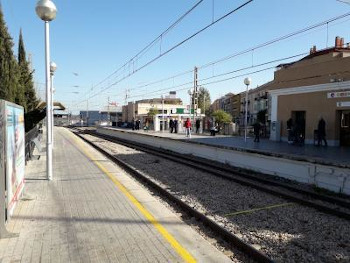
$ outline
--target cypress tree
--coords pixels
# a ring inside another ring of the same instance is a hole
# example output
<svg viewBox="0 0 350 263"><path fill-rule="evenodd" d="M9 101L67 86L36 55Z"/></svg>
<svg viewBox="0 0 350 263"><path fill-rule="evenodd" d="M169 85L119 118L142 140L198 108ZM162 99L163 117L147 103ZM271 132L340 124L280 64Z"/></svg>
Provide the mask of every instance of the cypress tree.
<svg viewBox="0 0 350 263"><path fill-rule="evenodd" d="M2 9L0 7L0 98L13 102L20 100L16 97L18 96L17 90L18 84L18 75L19 77L18 65L13 53L12 46L13 48L13 42L11 37L8 31L6 24L4 20Z"/></svg>
<svg viewBox="0 0 350 263"><path fill-rule="evenodd" d="M31 71L29 62L27 61L25 48L24 45L22 33L22 30L20 30L18 49L18 62L20 75L19 82L19 86L21 91L23 95L23 101L21 105L25 107L26 111L32 111L35 107L36 106L38 101L37 101L33 80L33 71Z"/></svg>

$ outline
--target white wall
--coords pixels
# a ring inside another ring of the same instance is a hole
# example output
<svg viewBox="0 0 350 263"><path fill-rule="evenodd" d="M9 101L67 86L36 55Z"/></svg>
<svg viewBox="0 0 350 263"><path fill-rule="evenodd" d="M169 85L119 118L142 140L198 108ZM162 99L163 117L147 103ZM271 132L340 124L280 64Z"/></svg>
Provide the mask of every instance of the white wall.
<svg viewBox="0 0 350 263"><path fill-rule="evenodd" d="M182 141L175 139L160 137L148 134L133 133L123 130L119 130L111 128L98 128L97 132L103 134L152 146L170 150L175 152L193 155L238 167L249 169L259 172L274 175L304 183L310 184L336 192L350 194L350 169L335 167L337 166L329 166L302 161L292 160L264 155L255 153L250 153L226 148L200 144L193 142Z"/></svg>

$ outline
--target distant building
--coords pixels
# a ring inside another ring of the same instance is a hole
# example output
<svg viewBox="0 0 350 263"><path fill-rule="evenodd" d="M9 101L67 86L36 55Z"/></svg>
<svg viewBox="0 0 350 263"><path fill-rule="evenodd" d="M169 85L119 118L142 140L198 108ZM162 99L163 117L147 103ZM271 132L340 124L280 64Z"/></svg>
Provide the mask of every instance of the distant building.
<svg viewBox="0 0 350 263"><path fill-rule="evenodd" d="M170 92L170 94L163 99L161 98L145 99L133 102L130 102L122 107L122 121L125 122L130 123L134 120L140 120L141 124L141 128L146 126L151 129L157 131L165 129L165 130L169 130L169 125L170 119L177 120L179 124L179 132L183 131L182 130L182 124L186 118L197 119L197 118L202 119L205 115L200 113L200 109L196 114L192 108L190 113L188 105L184 105L181 99L176 97L176 92ZM155 112L155 115L149 117L149 113L152 108Z"/></svg>
<svg viewBox="0 0 350 263"><path fill-rule="evenodd" d="M163 108L166 115L172 111L176 113L176 109L181 109L183 113L183 111L187 107L183 105L181 98L165 97L164 100L164 107L163 104L163 100L160 98L146 99L133 102L130 102L122 107L122 122L130 122L134 119L147 116L151 108L152 109L156 109L159 114L161 114Z"/></svg>

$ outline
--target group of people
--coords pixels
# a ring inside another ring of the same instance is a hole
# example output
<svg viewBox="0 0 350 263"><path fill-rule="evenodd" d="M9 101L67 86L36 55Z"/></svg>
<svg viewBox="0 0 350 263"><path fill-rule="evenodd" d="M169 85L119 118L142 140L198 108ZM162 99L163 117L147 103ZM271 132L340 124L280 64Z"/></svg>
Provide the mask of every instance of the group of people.
<svg viewBox="0 0 350 263"><path fill-rule="evenodd" d="M184 126L186 130L186 137L187 137L191 138L191 132L192 126L191 122L189 118L188 117L184 123ZM197 119L195 123L196 130L196 134L199 134L200 130L200 123L201 123L200 119Z"/></svg>
<svg viewBox="0 0 350 263"><path fill-rule="evenodd" d="M170 133L178 133L178 121L177 119L173 120L172 117L169 122Z"/></svg>
<svg viewBox="0 0 350 263"><path fill-rule="evenodd" d="M305 134L305 120L303 119L295 121L295 123L294 123L292 118L289 118L287 122L288 139L288 143L293 144L297 144L301 145L304 144Z"/></svg>
<svg viewBox="0 0 350 263"><path fill-rule="evenodd" d="M132 124L132 130L139 130L141 127L141 122L138 118L137 120L133 119L132 122L131 126Z"/></svg>
<svg viewBox="0 0 350 263"><path fill-rule="evenodd" d="M292 117L287 122L288 139L288 143L295 144L302 144L304 143L305 133L305 120L297 121L296 121L294 125ZM315 142L317 141L318 146L322 145L322 142L324 142L324 145L327 146L326 133L326 125L325 121L322 116L321 118L320 116L317 128L314 135L315 137Z"/></svg>

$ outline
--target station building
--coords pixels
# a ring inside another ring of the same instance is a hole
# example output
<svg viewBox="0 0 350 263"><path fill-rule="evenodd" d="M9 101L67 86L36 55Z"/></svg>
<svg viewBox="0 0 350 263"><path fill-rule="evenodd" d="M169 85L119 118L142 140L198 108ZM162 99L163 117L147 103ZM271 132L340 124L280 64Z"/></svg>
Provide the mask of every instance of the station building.
<svg viewBox="0 0 350 263"><path fill-rule="evenodd" d="M322 116L326 123L326 136L329 145L338 146L350 146L350 48L349 44L345 45L342 38L337 37L335 43L334 47L317 51L315 45L310 51L309 55L295 62L279 65L274 74L274 80L265 87L268 91L269 95L269 100L268 117L271 124L270 139L276 141L280 140L287 141L287 132L286 121L292 117L293 123L299 123L303 128L302 132L305 139L305 143L311 144L315 142L315 136L319 120Z"/></svg>

